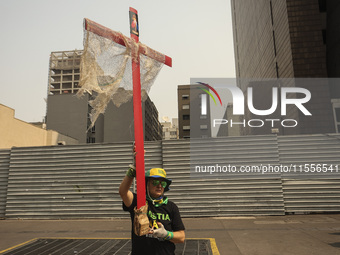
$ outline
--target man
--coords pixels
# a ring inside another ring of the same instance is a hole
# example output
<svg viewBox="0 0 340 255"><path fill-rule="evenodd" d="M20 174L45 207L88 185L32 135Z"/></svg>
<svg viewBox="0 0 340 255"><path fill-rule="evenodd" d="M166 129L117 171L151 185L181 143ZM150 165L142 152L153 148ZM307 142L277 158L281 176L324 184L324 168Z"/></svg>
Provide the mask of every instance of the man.
<svg viewBox="0 0 340 255"><path fill-rule="evenodd" d="M150 223L150 230L148 235L138 236L133 232L134 210L137 204L137 195L129 190L133 182L133 178L136 176L136 172L133 166L130 167L120 185L119 189L119 193L123 201L123 210L130 212L132 224L132 232L131 236L132 244L132 254L139 254L143 255L148 254L175 254L175 243L183 243L185 239L185 228L180 216L179 210L175 203L168 200L168 198L163 193L169 190L169 187L172 181L166 178L166 173L164 169L158 168L154 168L147 171L145 175L146 179L146 196L148 207L148 213L147 213Z"/></svg>

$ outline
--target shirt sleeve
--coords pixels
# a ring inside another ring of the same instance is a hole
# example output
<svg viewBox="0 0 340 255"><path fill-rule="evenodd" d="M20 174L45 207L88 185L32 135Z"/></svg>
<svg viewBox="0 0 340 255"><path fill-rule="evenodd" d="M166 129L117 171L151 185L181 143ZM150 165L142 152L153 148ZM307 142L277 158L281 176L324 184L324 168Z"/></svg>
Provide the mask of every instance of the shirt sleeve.
<svg viewBox="0 0 340 255"><path fill-rule="evenodd" d="M179 210L176 204L174 203L172 203L173 216L172 221L172 231L176 231L185 230L185 227L182 221Z"/></svg>

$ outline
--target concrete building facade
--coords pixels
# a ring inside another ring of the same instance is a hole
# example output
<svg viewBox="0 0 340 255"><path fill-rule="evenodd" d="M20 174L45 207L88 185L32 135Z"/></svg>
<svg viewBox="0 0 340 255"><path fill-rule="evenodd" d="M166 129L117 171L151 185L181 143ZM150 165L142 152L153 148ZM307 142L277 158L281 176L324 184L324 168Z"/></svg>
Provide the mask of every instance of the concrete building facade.
<svg viewBox="0 0 340 255"><path fill-rule="evenodd" d="M169 121L167 121L161 122L163 135L163 140L174 140L179 139L178 119L179 118L173 118L171 122Z"/></svg>
<svg viewBox="0 0 340 255"><path fill-rule="evenodd" d="M179 138L190 138L190 85L179 85L177 90L178 102L178 113L179 133Z"/></svg>
<svg viewBox="0 0 340 255"><path fill-rule="evenodd" d="M334 63L338 63L338 49L340 45L339 36L339 15L333 11L339 9L339 1L313 0L274 0L242 1L232 0L232 13L236 70L236 77L240 79L238 86L245 92L247 87L256 85L241 81L243 79L252 79L262 81L266 79L298 78L323 78L334 77L340 73L340 64L337 69ZM303 87L311 91L312 97L306 106L312 113L312 117L306 116L296 109L290 109L287 113L287 119L297 119L300 125L293 129L280 127L279 134L299 134L332 133L336 131L336 122L334 118L335 106L331 100L340 98L340 88L339 83L333 83L329 80L323 80L317 83L301 83L292 79L283 86L294 87ZM247 128L242 130L244 135L257 134L267 134L272 130ZM262 95L254 97L254 104L261 104L265 101ZM259 94L265 94L260 90ZM270 90L274 86L269 86Z"/></svg>
<svg viewBox="0 0 340 255"><path fill-rule="evenodd" d="M0 104L0 149L8 149L14 147L46 146L59 145L73 145L78 144L77 140L71 137L63 135L53 130L46 130L43 126L39 127L36 125L31 124L15 118L15 110L8 107Z"/></svg>
<svg viewBox="0 0 340 255"><path fill-rule="evenodd" d="M91 124L90 115L92 109L88 102L93 99L91 95L86 94L81 98L75 96L79 89L80 65L82 51L77 50L73 51L52 52L50 59L49 86L48 91L47 109L46 120L47 128L55 130L78 139L80 143L102 143L122 141L134 141L133 101L131 100L117 108L111 101L107 107L105 113L100 115L92 128L89 128ZM153 102L148 98L142 103L144 136L146 141L158 140L162 140L162 128L158 118L158 112Z"/></svg>
<svg viewBox="0 0 340 255"><path fill-rule="evenodd" d="M179 138L207 138L211 137L211 123L209 97L206 98L207 106L207 114L202 116L201 111L201 98L202 94L206 95L206 93L199 89L200 85L194 84L196 85L179 85L177 90L178 94L178 112L179 134Z"/></svg>

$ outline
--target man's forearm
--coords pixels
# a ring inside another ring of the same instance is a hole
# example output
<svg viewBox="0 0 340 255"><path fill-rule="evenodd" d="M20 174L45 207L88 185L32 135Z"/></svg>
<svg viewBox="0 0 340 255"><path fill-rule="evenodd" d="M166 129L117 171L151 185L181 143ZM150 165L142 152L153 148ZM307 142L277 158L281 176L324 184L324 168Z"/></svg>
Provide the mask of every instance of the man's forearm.
<svg viewBox="0 0 340 255"><path fill-rule="evenodd" d="M120 185L119 189L119 193L121 197L127 194L132 184L133 180L133 178L126 176L125 176Z"/></svg>
<svg viewBox="0 0 340 255"><path fill-rule="evenodd" d="M170 241L174 243L184 243L185 239L185 234L184 230L180 230L182 231L177 231L173 232L174 236Z"/></svg>

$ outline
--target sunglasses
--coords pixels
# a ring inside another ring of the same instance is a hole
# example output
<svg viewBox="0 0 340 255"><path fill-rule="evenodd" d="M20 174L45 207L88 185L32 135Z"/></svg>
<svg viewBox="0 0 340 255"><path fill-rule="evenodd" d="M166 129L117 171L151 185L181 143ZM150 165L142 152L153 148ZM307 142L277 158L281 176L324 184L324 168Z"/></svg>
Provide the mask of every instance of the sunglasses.
<svg viewBox="0 0 340 255"><path fill-rule="evenodd" d="M158 186L160 183L162 187L165 188L167 186L167 182L166 181L156 180L152 180L153 187L154 186Z"/></svg>

